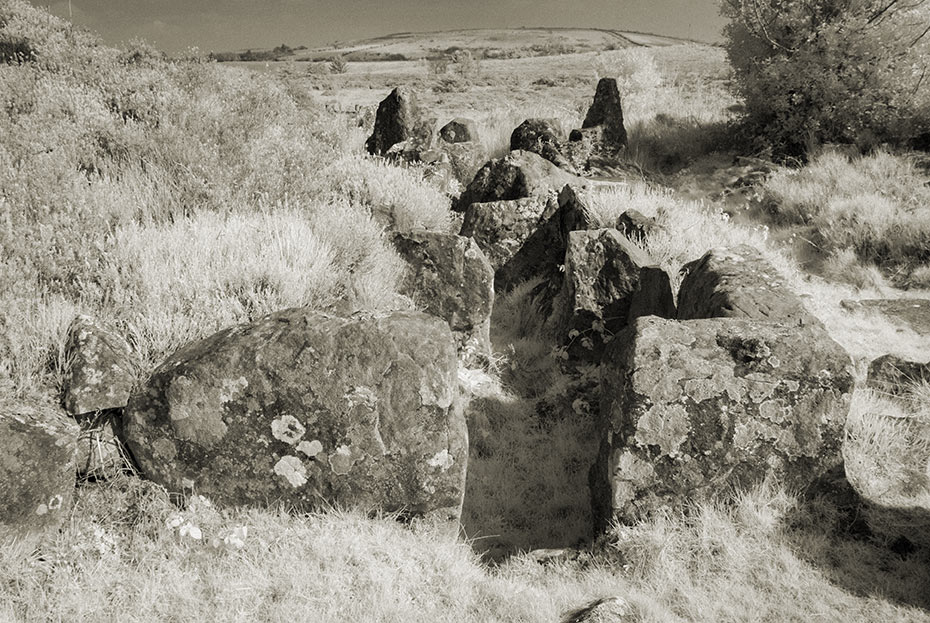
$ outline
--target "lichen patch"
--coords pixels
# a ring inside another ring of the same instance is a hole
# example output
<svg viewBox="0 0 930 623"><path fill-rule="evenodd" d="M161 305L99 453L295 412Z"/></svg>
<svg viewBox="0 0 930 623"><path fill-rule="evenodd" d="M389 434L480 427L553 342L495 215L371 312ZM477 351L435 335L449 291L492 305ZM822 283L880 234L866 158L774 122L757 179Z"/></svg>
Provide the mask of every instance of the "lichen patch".
<svg viewBox="0 0 930 623"><path fill-rule="evenodd" d="M281 458L275 465L273 469L275 474L286 479L293 488L297 488L303 486L307 481L307 472L306 468L298 457L289 455Z"/></svg>
<svg viewBox="0 0 930 623"><path fill-rule="evenodd" d="M329 460L332 471L338 475L348 475L354 462L352 450L349 446L343 445L337 448L335 452L329 455Z"/></svg>
<svg viewBox="0 0 930 623"><path fill-rule="evenodd" d="M454 464L454 459L450 454L447 449L443 449L428 461L428 465L434 468L437 468L444 472L451 468Z"/></svg>
<svg viewBox="0 0 930 623"><path fill-rule="evenodd" d="M278 440L292 445L298 442L304 436L306 429L297 418L291 415L283 415L274 419L271 424L272 436Z"/></svg>
<svg viewBox="0 0 930 623"><path fill-rule="evenodd" d="M303 453L310 458L315 458L323 449L322 443L318 440L309 441L303 440L297 446L297 450Z"/></svg>
<svg viewBox="0 0 930 623"><path fill-rule="evenodd" d="M635 439L641 446L658 446L662 455L676 456L681 445L686 440L691 429L687 410L681 405L655 405L639 418Z"/></svg>

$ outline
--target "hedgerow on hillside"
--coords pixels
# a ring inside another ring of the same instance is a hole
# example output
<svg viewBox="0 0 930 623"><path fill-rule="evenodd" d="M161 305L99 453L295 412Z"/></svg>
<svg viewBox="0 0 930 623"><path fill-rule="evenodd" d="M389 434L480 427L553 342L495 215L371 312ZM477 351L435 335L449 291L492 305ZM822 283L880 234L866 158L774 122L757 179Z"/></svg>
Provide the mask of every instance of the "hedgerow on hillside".
<svg viewBox="0 0 930 623"><path fill-rule="evenodd" d="M930 5L922 0L907 2L890 0L722 0L722 13L732 19L725 30L727 54L735 71L735 85L744 99L749 130L778 154L797 156L824 142L852 143L868 149L885 142L903 144L930 130L930 80L926 75L930 53Z"/></svg>

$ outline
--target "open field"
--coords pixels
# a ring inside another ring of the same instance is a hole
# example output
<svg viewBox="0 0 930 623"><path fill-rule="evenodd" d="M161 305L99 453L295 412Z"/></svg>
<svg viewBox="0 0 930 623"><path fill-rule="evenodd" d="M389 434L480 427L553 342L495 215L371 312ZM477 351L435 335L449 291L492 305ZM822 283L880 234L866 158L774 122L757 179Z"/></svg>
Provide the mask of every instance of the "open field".
<svg viewBox="0 0 930 623"><path fill-rule="evenodd" d="M57 406L66 362L61 357L66 328L76 313L90 313L118 329L132 345L140 381L181 344L286 307L374 312L413 309L413 301L399 293L404 264L389 242L391 231L458 231L447 191L420 165L396 166L362 154L377 104L395 85L411 85L439 125L455 117L471 117L490 156L508 152L510 131L528 117L557 118L566 129L579 127L600 76L619 78L635 174L603 196L594 221L607 226L630 207L657 219L663 232L641 244L676 281L680 268L712 247L748 243L761 250L853 359L861 381L869 361L888 352L925 362L930 337L887 318L844 309L842 299L930 297L930 258L925 257L927 174L912 157L882 152L852 159L828 153L801 170L782 167L754 185L734 187L733 157L743 155L730 132L739 102L728 89L731 76L722 49L628 33L604 34L654 46L490 60L436 74L424 60L350 62L344 74L314 74L312 62L226 63L164 58L152 49L113 50L18 0L0 8L0 32L25 38L37 53L35 63L0 63L0 92L7 95L0 130L0 409L25 404ZM586 473L598 449L590 390L597 370L563 371L527 284L497 298L492 319L493 363L481 369L460 368L458 379L469 427L470 451L461 539L451 543L429 525L403 525L393 517L370 517L356 509L298 515L282 509L218 509L196 496L180 503L156 486L128 474L79 486L75 506L57 539L36 551L0 550L0 620L19 621L553 621L601 596L621 596L641 621L930 621L930 548L894 551L887 536L859 537L833 498L784 490L775 483L634 525L618 526L594 543ZM930 393L917 386L906 403L860 388L854 396L844 451L850 480L883 499L926 509L930 498ZM459 39L416 40L416 49L426 49ZM578 547L550 559L533 550ZM410 53L403 38L380 51ZM879 202L883 211L856 219Z"/></svg>

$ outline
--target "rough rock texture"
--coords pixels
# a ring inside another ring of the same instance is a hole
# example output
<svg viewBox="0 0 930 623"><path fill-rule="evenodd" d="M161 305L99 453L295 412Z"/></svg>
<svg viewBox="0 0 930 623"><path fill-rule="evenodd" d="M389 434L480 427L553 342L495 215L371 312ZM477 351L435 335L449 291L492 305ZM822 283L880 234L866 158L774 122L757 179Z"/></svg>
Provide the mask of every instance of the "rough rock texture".
<svg viewBox="0 0 930 623"><path fill-rule="evenodd" d="M480 203L518 199L526 197L556 195L563 186L570 183L584 185L586 181L564 171L535 153L520 150L512 152L503 158L491 160L480 169L459 198L452 206L455 211L463 212L473 203Z"/></svg>
<svg viewBox="0 0 930 623"><path fill-rule="evenodd" d="M439 131L439 136L444 142L449 143L478 142L478 136L477 125L473 120L466 118L456 118L444 125Z"/></svg>
<svg viewBox="0 0 930 623"><path fill-rule="evenodd" d="M624 125L621 100L616 80L612 78L601 78L598 83L593 102L587 113L582 125L582 130L592 128L602 128L601 142L606 149L619 150L627 145L627 135Z"/></svg>
<svg viewBox="0 0 930 623"><path fill-rule="evenodd" d="M629 238L642 240L651 237L659 228L656 219L652 217L646 217L638 211L634 209L629 209L620 215L615 226L618 230Z"/></svg>
<svg viewBox="0 0 930 623"><path fill-rule="evenodd" d="M599 360L605 346L636 317L646 315L674 318L675 310L669 277L661 268L652 265L651 258L614 229L571 231L568 236L562 289L554 306L559 319L559 332L569 349L569 355L572 360Z"/></svg>
<svg viewBox="0 0 930 623"><path fill-rule="evenodd" d="M867 386L883 393L895 395L904 393L909 385L924 382L930 383L930 362L922 363L908 361L894 355L887 354L872 361L869 366L867 381Z"/></svg>
<svg viewBox="0 0 930 623"><path fill-rule="evenodd" d="M123 339L99 325L89 316L79 315L72 322L68 331L64 354L69 363L68 371L64 378L62 401L66 410L74 416L125 406L134 381L132 370L130 348Z"/></svg>
<svg viewBox="0 0 930 623"><path fill-rule="evenodd" d="M714 319L679 322L650 317L639 318L605 351L601 382L601 446L597 461L591 471L592 506L596 527L601 531L613 517L627 522L691 500L704 499L732 485L747 486L771 475L794 487L802 487L841 462L841 445L853 387L852 365L849 355L819 327L786 325L737 319Z"/></svg>
<svg viewBox="0 0 930 623"><path fill-rule="evenodd" d="M562 153L562 145L564 138L564 134L557 121L553 120L533 118L526 120L512 132L510 140L510 150L523 150L536 153L560 168L574 174L576 173L575 167Z"/></svg>
<svg viewBox="0 0 930 623"><path fill-rule="evenodd" d="M487 160L487 153L483 145L477 142L459 142L455 143L440 143L435 149L442 154L452 175L461 185L466 185L473 179L477 172Z"/></svg>
<svg viewBox="0 0 930 623"><path fill-rule="evenodd" d="M487 362L491 352L489 332L494 295L494 271L484 254L472 238L428 231L417 231L405 234L399 234L394 237L394 244L400 254L409 264L401 291L408 295L426 311L447 321L455 337L458 351L467 364Z"/></svg>
<svg viewBox="0 0 930 623"><path fill-rule="evenodd" d="M394 89L378 106L373 132L366 142L366 148L369 153L375 155L387 155L390 149L397 144L408 142L429 142L430 124L423 119L413 91L407 87L403 86Z"/></svg>
<svg viewBox="0 0 930 623"><path fill-rule="evenodd" d="M500 292L508 291L517 284L555 269L561 261L557 255L559 240L557 228L542 227L558 211L558 201L552 196L538 196L514 200L473 204L466 210L460 235L472 237L485 254L495 272L495 291Z"/></svg>
<svg viewBox="0 0 930 623"><path fill-rule="evenodd" d="M455 522L461 514L468 451L467 430L457 398L457 359L451 332L443 320L418 312L398 312L379 317L358 315L343 319L299 308L274 313L250 324L233 327L182 348L156 370L146 384L132 395L124 417L123 436L144 474L170 491L194 490L220 503L232 505L262 505L280 500L297 508L310 509L332 504L393 511Z"/></svg>
<svg viewBox="0 0 930 623"><path fill-rule="evenodd" d="M78 434L78 426L64 414L47 407L21 407L16 410L0 412L0 546L13 539L30 543L45 538L53 538L62 521L68 516L75 486L75 446Z"/></svg>
<svg viewBox="0 0 930 623"><path fill-rule="evenodd" d="M686 275L682 282L678 297L678 318L682 320L723 317L744 318L789 324L812 324L820 326L820 322L806 310L799 297L791 291L786 282L769 262L765 260L759 251L749 245L739 245L731 248L712 249L700 259L685 265Z"/></svg>
<svg viewBox="0 0 930 623"><path fill-rule="evenodd" d="M870 311L879 313L906 326L921 335L930 335L930 299L870 299L868 300L845 300L840 303L846 309L852 311Z"/></svg>
<svg viewBox="0 0 930 623"><path fill-rule="evenodd" d="M633 623L641 619L627 601L619 597L608 597L599 599L584 607L570 613L563 619L563 623Z"/></svg>

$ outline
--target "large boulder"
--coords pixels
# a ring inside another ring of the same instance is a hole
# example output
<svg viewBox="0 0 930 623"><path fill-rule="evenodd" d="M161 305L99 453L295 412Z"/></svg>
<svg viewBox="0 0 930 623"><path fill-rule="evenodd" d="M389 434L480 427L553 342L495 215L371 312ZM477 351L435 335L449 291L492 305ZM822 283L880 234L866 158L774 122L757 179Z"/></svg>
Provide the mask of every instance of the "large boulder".
<svg viewBox="0 0 930 623"><path fill-rule="evenodd" d="M930 362L923 363L906 360L894 355L888 354L875 359L869 365L867 380L867 386L880 392L892 395L899 395L907 392L908 388L921 383L930 383Z"/></svg>
<svg viewBox="0 0 930 623"><path fill-rule="evenodd" d="M88 316L79 314L72 322L67 333L64 354L69 366L63 380L62 403L66 410L75 417L109 409L125 407L134 382L133 368L130 348L123 339Z"/></svg>
<svg viewBox="0 0 930 623"><path fill-rule="evenodd" d="M559 327L558 331L567 346L571 360L599 360L604 347L637 316L652 315L669 318L675 317L675 308L668 275L663 269L654 265L649 256L614 229L569 231L565 258L563 284L554 307Z"/></svg>
<svg viewBox="0 0 930 623"><path fill-rule="evenodd" d="M414 92L406 86L396 88L379 104L372 135L366 140L366 148L369 154L386 156L395 145L405 144L401 152L411 152L428 147L432 126L422 115Z"/></svg>
<svg viewBox="0 0 930 623"><path fill-rule="evenodd" d="M604 353L601 383L601 446L597 462L591 471L592 505L597 529L604 529L610 520L633 521L656 512L711 497L732 486L745 487L771 476L793 487L803 487L841 462L841 448L853 387L852 364L849 355L820 328L723 318L682 322L646 317L637 319Z"/></svg>
<svg viewBox="0 0 930 623"><path fill-rule="evenodd" d="M491 349L489 333L494 294L494 271L484 254L472 238L422 230L394 236L394 245L408 264L401 292L409 296L427 312L446 320L452 330L460 356L467 364L486 363L490 357Z"/></svg>
<svg viewBox="0 0 930 623"><path fill-rule="evenodd" d="M495 272L495 290L499 292L508 291L518 284L553 270L561 260L557 256L559 237L557 228L545 228L545 224L558 210L557 198L544 195L513 200L471 204L465 212L460 235L474 238L477 244L485 254Z"/></svg>
<svg viewBox="0 0 930 623"><path fill-rule="evenodd" d="M624 124L621 99L615 78L601 78L597 85L593 103L589 108L582 124L582 130L597 128L600 129L602 142L605 149L619 151L627 145L627 135Z"/></svg>
<svg viewBox="0 0 930 623"><path fill-rule="evenodd" d="M459 198L453 205L453 210L463 212L473 203L480 203L509 200L538 196L556 196L561 188L568 184L585 185L585 180L561 170L555 165L533 152L517 150L502 158L489 161L480 169Z"/></svg>
<svg viewBox="0 0 930 623"><path fill-rule="evenodd" d="M468 454L467 430L457 397L457 357L451 333L446 321L418 312L398 312L383 316L356 315L346 319L298 308L274 313L250 324L233 327L182 348L156 369L145 385L132 394L124 418L123 436L145 476L172 491L194 491L226 505L264 505L280 501L300 510L345 505L457 522L461 512Z"/></svg>
<svg viewBox="0 0 930 623"><path fill-rule="evenodd" d="M75 450L79 426L64 414L47 407L22 407L0 412L0 546L4 546L14 540L31 544L44 539L53 538L64 519L69 515L75 484Z"/></svg>
<svg viewBox="0 0 930 623"><path fill-rule="evenodd" d="M575 167L562 153L562 145L564 138L564 134L558 122L554 120L532 118L526 120L512 132L510 140L510 150L523 150L536 153L560 168L574 174L576 173Z"/></svg>
<svg viewBox="0 0 930 623"><path fill-rule="evenodd" d="M701 258L684 266L686 275L681 284L678 297L678 319L685 320L722 317L751 319L789 324L812 324L820 326L820 322L806 309L798 296L791 290L786 281L758 250L748 245L739 245L735 247L712 249Z"/></svg>

